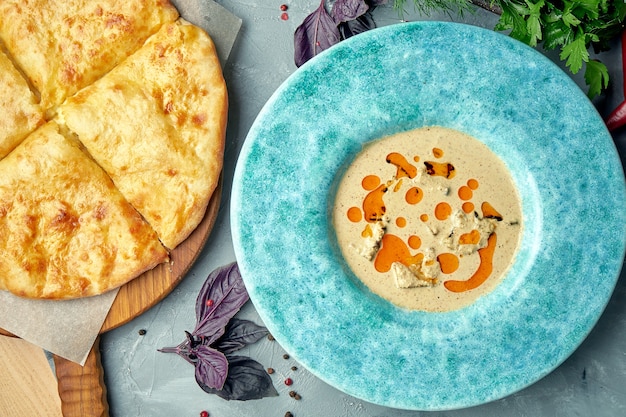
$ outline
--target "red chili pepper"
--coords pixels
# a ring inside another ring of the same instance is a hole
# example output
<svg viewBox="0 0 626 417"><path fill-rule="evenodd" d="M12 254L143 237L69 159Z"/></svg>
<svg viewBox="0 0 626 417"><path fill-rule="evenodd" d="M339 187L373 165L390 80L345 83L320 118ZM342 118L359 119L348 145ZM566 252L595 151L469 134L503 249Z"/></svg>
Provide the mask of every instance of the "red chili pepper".
<svg viewBox="0 0 626 417"><path fill-rule="evenodd" d="M609 116L606 120L606 125L609 131L613 132L617 129L626 124L626 101L623 101Z"/></svg>
<svg viewBox="0 0 626 417"><path fill-rule="evenodd" d="M623 83L624 96L626 100L626 30L625 28L622 32L621 37L622 64L623 82Z"/></svg>
<svg viewBox="0 0 626 417"><path fill-rule="evenodd" d="M608 117L605 122L607 127L610 132L612 132L625 125L626 125L626 101L624 100ZM621 35L622 59L622 66L624 94L625 99L626 99L626 34L626 30L623 30Z"/></svg>

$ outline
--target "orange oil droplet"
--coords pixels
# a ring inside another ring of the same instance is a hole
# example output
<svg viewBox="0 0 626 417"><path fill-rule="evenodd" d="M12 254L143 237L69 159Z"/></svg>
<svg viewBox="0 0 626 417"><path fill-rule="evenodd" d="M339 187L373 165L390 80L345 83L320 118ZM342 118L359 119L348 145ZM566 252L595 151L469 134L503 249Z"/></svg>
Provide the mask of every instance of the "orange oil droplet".
<svg viewBox="0 0 626 417"><path fill-rule="evenodd" d="M373 237L373 232L369 224L366 224L365 228L364 229L361 233L361 235L364 239L365 238Z"/></svg>
<svg viewBox="0 0 626 417"><path fill-rule="evenodd" d="M480 233L478 230L474 229L467 233L462 234L459 238L459 244L472 244L477 245L480 241Z"/></svg>
<svg viewBox="0 0 626 417"><path fill-rule="evenodd" d="M398 217L396 220L396 225L401 228L403 228L406 226L407 222L406 218L402 217Z"/></svg>
<svg viewBox="0 0 626 417"><path fill-rule="evenodd" d="M427 222L429 220L429 216L427 214L424 214L420 215L420 220L423 222Z"/></svg>
<svg viewBox="0 0 626 417"><path fill-rule="evenodd" d="M407 266L409 266L421 262L423 258L423 254L419 253L414 256L410 254L410 252L406 244L397 236L388 233L383 236L381 243L381 247L377 254L374 264L375 268L378 272L387 272L391 269L391 265L395 262L399 262Z"/></svg>
<svg viewBox="0 0 626 417"><path fill-rule="evenodd" d="M469 214L469 213L473 212L474 208L474 204L470 202L466 202L462 204L462 209L465 213Z"/></svg>
<svg viewBox="0 0 626 417"><path fill-rule="evenodd" d="M414 156L413 158L414 162L419 162L420 158L419 156Z"/></svg>
<svg viewBox="0 0 626 417"><path fill-rule="evenodd" d="M469 200L473 197L473 192L471 188L467 186L464 185L459 188L458 193L459 198L464 201Z"/></svg>
<svg viewBox="0 0 626 417"><path fill-rule="evenodd" d="M363 206L364 217L367 222L373 222L381 220L386 210L383 199L383 194L387 191L387 187L385 184L381 184L375 189L369 192L365 198L364 197Z"/></svg>
<svg viewBox="0 0 626 417"><path fill-rule="evenodd" d="M459 258L455 254L449 253L443 253L437 256L438 263L439 262L442 273L446 274L450 274L454 272L458 269L459 265Z"/></svg>
<svg viewBox="0 0 626 417"><path fill-rule="evenodd" d="M439 176L450 179L454 177L456 172L454 166L449 163L440 163L432 161L425 161L424 164L426 167L427 173L432 176Z"/></svg>
<svg viewBox="0 0 626 417"><path fill-rule="evenodd" d="M444 153L440 148L433 148L432 151L435 158L439 158L443 157Z"/></svg>
<svg viewBox="0 0 626 417"><path fill-rule="evenodd" d="M483 212L483 217L487 218L491 218L495 219L501 222L503 218L501 214L493 208L493 206L487 202L483 202L481 206L482 214Z"/></svg>
<svg viewBox="0 0 626 417"><path fill-rule="evenodd" d="M479 182L475 179L469 179L467 182L467 186L472 190L476 190L479 186Z"/></svg>
<svg viewBox="0 0 626 417"><path fill-rule="evenodd" d="M357 207L350 207L347 212L347 216L350 221L356 223L362 220L362 214L361 210Z"/></svg>
<svg viewBox="0 0 626 417"><path fill-rule="evenodd" d="M476 288L483 284L493 271L493 256L495 251L497 239L495 233L492 233L489 237L487 246L479 250L480 263L475 273L466 281L451 280L444 282L445 288L452 292L458 293L468 291Z"/></svg>
<svg viewBox="0 0 626 417"><path fill-rule="evenodd" d="M439 202L435 208L435 217L439 220L444 220L448 218L452 212L452 209L450 205L446 202Z"/></svg>
<svg viewBox="0 0 626 417"><path fill-rule="evenodd" d="M365 177L364 177L362 181L362 188L368 191L374 190L379 185L381 181L379 177L375 175L369 175Z"/></svg>
<svg viewBox="0 0 626 417"><path fill-rule="evenodd" d="M408 190L407 191L405 195L405 199L407 203L413 205L419 203L422 199L424 194L422 190L418 187L413 187Z"/></svg>
<svg viewBox="0 0 626 417"><path fill-rule="evenodd" d="M410 248L415 249L419 249L421 246L421 242L422 244L420 237L416 235L411 235L408 239L408 244Z"/></svg>
<svg viewBox="0 0 626 417"><path fill-rule="evenodd" d="M402 180L399 180L394 187L393 191L396 192L398 192L400 189L402 184Z"/></svg>
<svg viewBox="0 0 626 417"><path fill-rule="evenodd" d="M394 152L387 155L386 160L387 162L392 164L397 167L396 178L400 178L404 177L413 178L417 175L417 168L413 165L408 162L404 156L398 153Z"/></svg>

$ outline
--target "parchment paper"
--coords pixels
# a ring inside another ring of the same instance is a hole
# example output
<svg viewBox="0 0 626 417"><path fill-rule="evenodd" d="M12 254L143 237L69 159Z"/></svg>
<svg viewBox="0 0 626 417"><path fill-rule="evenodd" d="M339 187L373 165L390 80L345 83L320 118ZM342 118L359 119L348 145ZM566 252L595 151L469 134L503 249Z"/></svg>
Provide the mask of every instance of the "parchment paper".
<svg viewBox="0 0 626 417"><path fill-rule="evenodd" d="M13 295L5 291L0 291L0 327L50 352L69 360L83 365L109 311L118 291L116 290L99 296L82 299L63 301L37 300L26 300ZM205 29L214 41L222 66L225 65L242 23L241 20L216 3L210 0L171 0L184 19Z"/></svg>

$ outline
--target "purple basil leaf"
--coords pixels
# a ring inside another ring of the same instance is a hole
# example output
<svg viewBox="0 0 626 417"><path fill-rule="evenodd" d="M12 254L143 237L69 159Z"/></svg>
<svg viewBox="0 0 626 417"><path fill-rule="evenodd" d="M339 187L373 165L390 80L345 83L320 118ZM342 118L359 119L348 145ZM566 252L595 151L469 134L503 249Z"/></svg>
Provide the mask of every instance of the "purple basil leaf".
<svg viewBox="0 0 626 417"><path fill-rule="evenodd" d="M174 347L164 347L156 350L165 353L176 353L188 362L195 365L195 359L190 358L190 349L196 345L192 346L193 342L193 337L188 332L184 332L187 334L187 338L182 342L178 345Z"/></svg>
<svg viewBox="0 0 626 417"><path fill-rule="evenodd" d="M208 387L220 390L223 388L229 371L229 363L224 354L207 346L200 345L193 351L197 358L195 373L196 381Z"/></svg>
<svg viewBox="0 0 626 417"><path fill-rule="evenodd" d="M210 345L222 335L228 322L239 310L249 298L236 262L216 269L209 275L198 296L196 303L196 311L197 323L192 335L205 337L205 344Z"/></svg>
<svg viewBox="0 0 626 417"><path fill-rule="evenodd" d="M368 11L369 7L364 0L336 0L331 10L330 14L333 18L336 23L347 22L355 19L362 15Z"/></svg>
<svg viewBox="0 0 626 417"><path fill-rule="evenodd" d="M340 34L335 21L327 12L324 5L324 0L322 0L319 7L312 13L306 17L300 26L296 29L294 37L294 57L295 65L299 67L316 55L340 41Z"/></svg>
<svg viewBox="0 0 626 417"><path fill-rule="evenodd" d="M358 34L367 31L376 27L376 25L370 12L368 12L355 19L345 22L340 23L338 27L343 39L346 39L350 37Z"/></svg>
<svg viewBox="0 0 626 417"><path fill-rule="evenodd" d="M247 357L237 356L228 356L229 370L228 375L222 389L218 390L210 387L198 380L198 383L203 390L209 393L215 394L226 400L251 400L278 395L270 377L262 365L254 360Z"/></svg>
<svg viewBox="0 0 626 417"><path fill-rule="evenodd" d="M264 327L258 325L251 321L234 318L228 323L224 335L214 343L213 347L225 354L229 354L236 351L249 344L252 344L264 337L270 332Z"/></svg>

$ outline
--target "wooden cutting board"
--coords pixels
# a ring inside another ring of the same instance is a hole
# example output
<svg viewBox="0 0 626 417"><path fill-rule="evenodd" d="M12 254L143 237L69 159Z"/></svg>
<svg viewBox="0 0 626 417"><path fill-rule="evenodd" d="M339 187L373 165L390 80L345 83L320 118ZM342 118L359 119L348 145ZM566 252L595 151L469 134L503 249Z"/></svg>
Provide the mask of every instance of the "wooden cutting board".
<svg viewBox="0 0 626 417"><path fill-rule="evenodd" d="M57 382L42 349L21 339L13 337L0 336L0 414L4 416L27 416L50 417L62 417L61 410L61 404L57 390Z"/></svg>
<svg viewBox="0 0 626 417"><path fill-rule="evenodd" d="M221 180L210 201L203 220L187 239L170 253L170 262L156 267L121 287L103 324L100 334L113 329L128 322L149 309L168 295L184 277L194 263L205 244L218 216L222 190ZM53 357L55 365L62 412L64 417L107 417L109 409L106 394L106 388L103 377L104 373L100 359L99 336L90 352L84 367L55 355ZM0 329L0 334L9 335L11 334Z"/></svg>

